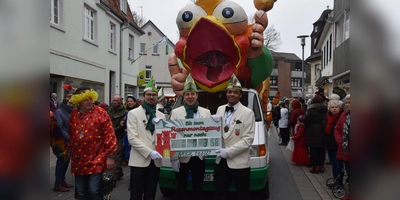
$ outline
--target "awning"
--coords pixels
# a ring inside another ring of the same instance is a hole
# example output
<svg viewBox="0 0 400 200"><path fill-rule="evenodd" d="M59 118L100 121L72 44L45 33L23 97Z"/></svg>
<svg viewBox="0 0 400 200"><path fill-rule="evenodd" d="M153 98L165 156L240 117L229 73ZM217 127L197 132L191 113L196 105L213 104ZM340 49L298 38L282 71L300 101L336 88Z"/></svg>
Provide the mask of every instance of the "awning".
<svg viewBox="0 0 400 200"><path fill-rule="evenodd" d="M315 82L315 86L320 87L321 86L323 86L327 83L325 83L328 79L329 78L331 77L329 76L324 76L320 78Z"/></svg>

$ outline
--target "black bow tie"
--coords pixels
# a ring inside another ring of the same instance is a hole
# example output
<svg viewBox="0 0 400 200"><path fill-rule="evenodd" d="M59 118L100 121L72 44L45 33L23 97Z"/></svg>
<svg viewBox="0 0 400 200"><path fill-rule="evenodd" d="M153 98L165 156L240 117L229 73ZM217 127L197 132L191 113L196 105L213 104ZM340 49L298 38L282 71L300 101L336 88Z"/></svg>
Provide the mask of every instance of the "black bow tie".
<svg viewBox="0 0 400 200"><path fill-rule="evenodd" d="M228 111L234 112L234 107L232 107L226 106L226 112L230 112Z"/></svg>

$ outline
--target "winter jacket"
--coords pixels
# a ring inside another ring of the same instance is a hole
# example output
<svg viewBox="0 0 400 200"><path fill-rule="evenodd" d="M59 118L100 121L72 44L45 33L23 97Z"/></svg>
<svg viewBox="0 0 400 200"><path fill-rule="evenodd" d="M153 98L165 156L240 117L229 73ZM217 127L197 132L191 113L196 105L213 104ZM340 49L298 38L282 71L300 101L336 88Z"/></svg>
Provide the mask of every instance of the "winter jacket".
<svg viewBox="0 0 400 200"><path fill-rule="evenodd" d="M273 107L272 118L273 116L273 122L276 127L280 126L278 124L279 120L281 117L280 109L281 109L279 105L277 105Z"/></svg>
<svg viewBox="0 0 400 200"><path fill-rule="evenodd" d="M290 116L289 123L293 130L297 123L297 119L300 115L304 115L305 111L301 106L300 101L296 99L297 100L293 100L291 104L293 109Z"/></svg>
<svg viewBox="0 0 400 200"><path fill-rule="evenodd" d="M287 108L282 108L280 109L281 117L278 122L279 126L279 128L288 128L289 123L288 119L289 121L288 117L289 119L289 113Z"/></svg>
<svg viewBox="0 0 400 200"><path fill-rule="evenodd" d="M118 140L122 139L125 135L125 130L124 126L121 126L121 121L124 121L127 111L123 105L119 106L121 107L116 108L112 107L108 108L107 112L111 118L114 129L114 131Z"/></svg>
<svg viewBox="0 0 400 200"><path fill-rule="evenodd" d="M291 138L294 140L294 146L297 147L307 147L306 142L305 128L304 125L302 126L298 126L297 131L298 132L294 134L296 135Z"/></svg>
<svg viewBox="0 0 400 200"><path fill-rule="evenodd" d="M326 149L330 149L334 150L339 148L338 147L335 139L334 132L335 127L339 119L341 114L344 111L340 110L339 116L334 122L331 127L330 134L326 134L326 131L325 134L326 140L325 138L326 144ZM327 125L328 123L328 115L331 116L332 116L331 112L329 111L328 111L323 122L323 123L324 130Z"/></svg>
<svg viewBox="0 0 400 200"><path fill-rule="evenodd" d="M303 119L303 123L305 124L306 130L306 134L307 146L310 147L325 147L325 135L323 123L324 118L327 111L327 107L325 103L314 103L316 104L311 104L308 108Z"/></svg>
<svg viewBox="0 0 400 200"><path fill-rule="evenodd" d="M348 142L348 146L349 154L345 154L343 150L342 144L343 142L343 134L344 126L348 112L343 112L338 121L336 125L334 130L334 134L336 141L336 142L338 145L337 159L339 160L346 161L350 161L350 138L349 136Z"/></svg>

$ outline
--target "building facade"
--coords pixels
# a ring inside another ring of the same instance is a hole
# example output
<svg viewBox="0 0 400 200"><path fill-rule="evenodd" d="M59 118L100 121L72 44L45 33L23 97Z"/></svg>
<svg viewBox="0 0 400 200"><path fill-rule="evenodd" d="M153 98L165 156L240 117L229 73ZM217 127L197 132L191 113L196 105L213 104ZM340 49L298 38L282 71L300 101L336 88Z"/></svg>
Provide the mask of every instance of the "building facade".
<svg viewBox="0 0 400 200"><path fill-rule="evenodd" d="M51 0L50 18L50 92L56 92L60 101L66 94L74 92L66 90L61 86L68 84L75 88L85 86L95 89L99 94L99 101L108 103L109 105L113 95L118 94L125 97L127 93L138 93L137 80L139 69L139 64L130 62L135 58L139 56L139 38L144 32L135 24L128 4L126 0L87 0L81 1Z"/></svg>
<svg viewBox="0 0 400 200"><path fill-rule="evenodd" d="M346 93L350 93L350 39L350 0L334 0L334 9L333 13L334 31L335 35L334 40L335 48L333 51L333 74L331 78L332 86L334 88L338 87L344 89Z"/></svg>
<svg viewBox="0 0 400 200"><path fill-rule="evenodd" d="M140 44L140 50L139 67L140 71L146 70L146 84L150 79L153 76L156 81L157 87L159 88L163 87L166 92L170 95L174 94L171 87L171 78L168 67L168 58L169 54L174 53L175 46L161 30L150 20L149 20L140 28L146 33L139 38ZM139 93L140 97L144 88L145 84L140 87Z"/></svg>
<svg viewBox="0 0 400 200"><path fill-rule="evenodd" d="M330 96L335 90L343 90L348 94L350 91L350 67L349 52L350 36L349 32L350 28L350 0L334 0L334 10L327 9L323 11L320 17L313 25L313 31L310 35L312 39L311 54L306 60L311 63L311 74L312 76L311 81L314 86L313 88L315 91L322 90L326 96Z"/></svg>
<svg viewBox="0 0 400 200"><path fill-rule="evenodd" d="M302 96L301 89L302 91L302 77L303 73L302 68L302 60L298 56L293 53L275 52L271 51L274 61L274 67L270 76L270 99L273 98L279 90L281 97L287 97L289 98L294 97L294 98ZM305 94L309 94L310 78L310 67L305 61L304 66L304 82Z"/></svg>
<svg viewBox="0 0 400 200"><path fill-rule="evenodd" d="M313 30L311 34L310 33L311 41L310 56L305 60L310 63L311 69L311 89L312 94L318 91L318 88L324 88L326 83L325 81L328 77L326 75L326 70L323 74L323 70L325 69L326 64L322 65L323 52L321 49L321 45L327 46L324 39L327 34L327 29L326 31L325 26L330 27L331 25L326 22L327 18L332 11L332 10L328 8L323 11L321 15L317 21L313 23ZM330 67L332 67L332 59L326 59L329 60ZM323 34L325 36L320 36ZM317 45L320 44L320 46ZM332 46L329 47L332 48Z"/></svg>

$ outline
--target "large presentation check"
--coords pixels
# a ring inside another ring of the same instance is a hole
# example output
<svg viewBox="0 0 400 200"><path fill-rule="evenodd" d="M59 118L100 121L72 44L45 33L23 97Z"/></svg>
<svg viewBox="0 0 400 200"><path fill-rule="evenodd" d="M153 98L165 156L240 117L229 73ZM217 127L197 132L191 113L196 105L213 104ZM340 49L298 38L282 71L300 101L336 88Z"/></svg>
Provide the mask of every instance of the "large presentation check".
<svg viewBox="0 0 400 200"><path fill-rule="evenodd" d="M211 118L202 118L198 119L188 119L166 120L162 120L155 125L155 132L156 136L155 139L156 149L164 158L188 156L201 156L216 155L215 150L221 148L222 122L216 122Z"/></svg>

